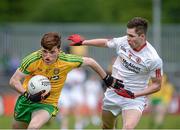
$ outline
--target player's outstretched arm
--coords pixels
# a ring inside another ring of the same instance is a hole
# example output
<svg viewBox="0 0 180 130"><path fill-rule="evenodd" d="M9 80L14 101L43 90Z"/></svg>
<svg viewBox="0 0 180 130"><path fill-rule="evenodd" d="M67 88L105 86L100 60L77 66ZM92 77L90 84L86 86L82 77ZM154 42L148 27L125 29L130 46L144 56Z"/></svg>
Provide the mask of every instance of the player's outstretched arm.
<svg viewBox="0 0 180 130"><path fill-rule="evenodd" d="M111 75L106 74L106 73L103 69L94 59L86 57L83 57L83 66L88 66L92 68L97 74L98 72L98 74L104 82L108 88L112 88L116 90L115 91L118 95L128 98L135 98L134 96L134 92L133 94L132 92L125 89L124 90L124 86L123 81L113 78Z"/></svg>
<svg viewBox="0 0 180 130"><path fill-rule="evenodd" d="M123 81L113 78L112 76L107 74L104 70L94 59L87 57L83 57L83 62L82 66L88 66L90 67L99 75L106 85L106 86L110 88L110 87L116 89L123 88L124 86Z"/></svg>
<svg viewBox="0 0 180 130"><path fill-rule="evenodd" d="M92 69L103 79L105 78L107 74L106 73L102 67L93 59L88 57L83 57L83 62L82 66L88 66Z"/></svg>
<svg viewBox="0 0 180 130"><path fill-rule="evenodd" d="M114 78L106 73L102 67L93 59L88 57L83 57L83 62L82 66L88 66L92 69L99 75L106 85L107 87L111 87L114 82Z"/></svg>
<svg viewBox="0 0 180 130"><path fill-rule="evenodd" d="M74 35L70 35L68 38L69 41L70 39L71 43L68 45L73 46L82 46L80 45L89 46L104 47L107 47L107 45L106 45L108 41L108 39L95 39L87 40L81 36L77 34L72 34Z"/></svg>

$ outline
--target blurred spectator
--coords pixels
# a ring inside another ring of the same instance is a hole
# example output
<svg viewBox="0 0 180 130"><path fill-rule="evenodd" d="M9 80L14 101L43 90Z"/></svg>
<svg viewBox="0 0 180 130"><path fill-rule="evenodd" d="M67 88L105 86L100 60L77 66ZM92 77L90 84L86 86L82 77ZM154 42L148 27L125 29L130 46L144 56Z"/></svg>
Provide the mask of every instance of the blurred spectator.
<svg viewBox="0 0 180 130"><path fill-rule="evenodd" d="M2 72L5 76L9 75L9 66L10 56L6 54L4 54L1 56L1 60L2 68L3 72Z"/></svg>
<svg viewBox="0 0 180 130"><path fill-rule="evenodd" d="M19 57L14 54L12 54L12 56L9 54L10 55L6 54L2 56L1 61L2 66L3 70L3 74L6 76L9 76L13 74L18 66L19 66L20 62L20 61Z"/></svg>
<svg viewBox="0 0 180 130"><path fill-rule="evenodd" d="M159 92L155 93L154 94L150 96L150 99L152 114L151 113L152 119L150 123L150 128L153 128L158 129L163 128L163 124L165 117L166 114L168 110L168 108L172 99L174 91L174 87L168 80L168 78L166 74L164 74L163 77L161 89Z"/></svg>
<svg viewBox="0 0 180 130"><path fill-rule="evenodd" d="M10 58L8 64L9 68L9 72L11 76L16 70L20 64L20 60L18 56L14 55L11 57Z"/></svg>
<svg viewBox="0 0 180 130"><path fill-rule="evenodd" d="M69 126L69 118L72 113L72 109L73 107L70 92L71 94L71 86L66 83L65 84L60 96L58 106L60 109L58 110L60 110L57 116L58 120L60 123L60 128L64 130L67 130Z"/></svg>
<svg viewBox="0 0 180 130"><path fill-rule="evenodd" d="M4 114L4 112L3 99L1 95L0 94L0 116Z"/></svg>
<svg viewBox="0 0 180 130"><path fill-rule="evenodd" d="M74 128L79 130L82 129L83 129L84 125L83 114L84 116L83 110L85 102L84 87L84 83L86 79L86 73L82 68L79 68L72 70L67 76L65 88L63 89L62 94L60 97L59 102L60 102L59 106L61 115L61 129L68 129L69 125L69 116L73 114L75 118L75 124Z"/></svg>
<svg viewBox="0 0 180 130"><path fill-rule="evenodd" d="M101 121L98 107L99 107L100 102L102 101L103 95L103 90L102 85L100 81L97 76L98 75L92 74L85 83L85 87L86 101L87 109L88 107L88 112L89 112L87 116L89 116L88 119L90 116L90 121L93 125L98 126L100 125Z"/></svg>

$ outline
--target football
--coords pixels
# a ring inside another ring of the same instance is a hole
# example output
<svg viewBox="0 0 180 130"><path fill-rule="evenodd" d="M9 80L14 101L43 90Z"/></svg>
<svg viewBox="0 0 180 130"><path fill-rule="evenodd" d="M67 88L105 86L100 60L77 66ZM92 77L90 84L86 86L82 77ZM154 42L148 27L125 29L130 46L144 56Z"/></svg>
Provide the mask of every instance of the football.
<svg viewBox="0 0 180 130"><path fill-rule="evenodd" d="M35 94L41 91L42 90L46 90L46 94L47 93L51 90L51 86L50 81L47 77L41 75L37 75L35 76L34 76L29 80L28 85L28 92L31 94Z"/></svg>

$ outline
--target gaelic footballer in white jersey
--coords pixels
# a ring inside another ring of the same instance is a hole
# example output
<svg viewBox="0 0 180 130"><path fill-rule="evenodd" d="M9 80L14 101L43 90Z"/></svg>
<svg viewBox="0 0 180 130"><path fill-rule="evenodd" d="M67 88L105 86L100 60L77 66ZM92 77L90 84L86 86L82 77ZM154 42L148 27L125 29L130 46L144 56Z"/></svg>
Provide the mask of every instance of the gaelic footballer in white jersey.
<svg viewBox="0 0 180 130"><path fill-rule="evenodd" d="M162 61L156 51L149 42L146 41L146 44L138 51L133 50L128 43L127 38L127 36L123 36L125 37L115 38L112 39L107 42L107 46L110 48L116 48L116 53L117 51L118 56L113 65L112 75L114 78L121 79L123 82L125 86L125 89L127 89L133 92L139 91L146 88L148 86L148 82L151 77L157 77L162 75L163 73L162 65ZM143 50L143 51L140 50L144 49Z"/></svg>
<svg viewBox="0 0 180 130"><path fill-rule="evenodd" d="M135 92L143 90L147 87L148 87L148 83L150 78L155 78L161 77L162 74L163 76L162 60L161 59L158 55L156 51L149 42L146 41L146 44L138 51L132 49L129 44L127 40L127 36L123 36L125 37L114 38L110 40L106 43L109 48L116 48L116 51L118 55L117 58L114 63L112 69L112 76L117 79L119 79L123 81L125 87L124 88L133 92ZM105 110L109 110L116 116L118 115L121 110L119 108L118 110L118 106L121 106L122 110L127 109L136 109L142 112L143 111L146 104L147 98L144 96L138 97L134 99L131 99L125 98L116 94L113 89L108 88L105 94L103 109ZM110 108L116 104L117 105L117 110L115 106L114 109Z"/></svg>

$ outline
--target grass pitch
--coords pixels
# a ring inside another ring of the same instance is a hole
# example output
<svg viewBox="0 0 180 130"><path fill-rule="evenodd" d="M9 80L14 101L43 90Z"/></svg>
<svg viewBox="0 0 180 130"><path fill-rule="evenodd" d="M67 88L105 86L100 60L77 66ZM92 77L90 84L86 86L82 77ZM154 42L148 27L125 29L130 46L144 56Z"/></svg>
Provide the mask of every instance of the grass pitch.
<svg viewBox="0 0 180 130"><path fill-rule="evenodd" d="M165 119L164 125L163 125L162 129L180 129L180 115L174 115L170 114L172 115L167 115ZM12 116L0 116L0 129L11 129L11 126L13 118ZM140 121L137 127L135 128L140 129L150 129L150 125L151 117L148 115L143 115L143 116ZM42 128L44 129L59 129L60 127L60 121L56 119L51 120L48 124L47 124ZM101 126L94 126L91 124L90 124L84 129L101 129ZM74 119L73 117L69 117L70 119L70 124L69 128L72 129L74 129ZM120 129L121 129L122 125L122 122L120 117L119 116L118 121L117 128Z"/></svg>

